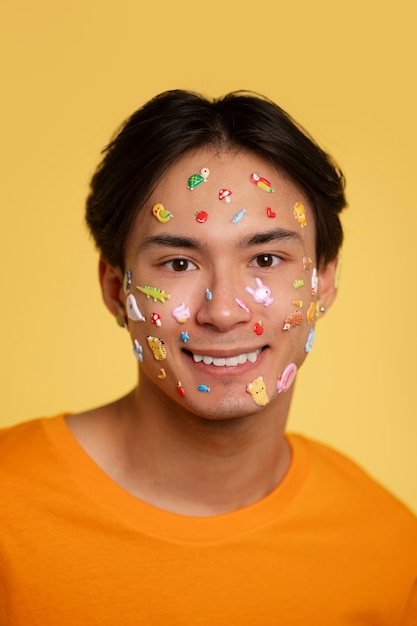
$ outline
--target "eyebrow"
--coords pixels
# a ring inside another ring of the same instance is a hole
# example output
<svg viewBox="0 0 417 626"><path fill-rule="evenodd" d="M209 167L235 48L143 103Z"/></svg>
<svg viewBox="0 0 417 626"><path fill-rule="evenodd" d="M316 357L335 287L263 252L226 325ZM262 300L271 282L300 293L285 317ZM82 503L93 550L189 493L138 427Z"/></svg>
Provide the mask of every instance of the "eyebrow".
<svg viewBox="0 0 417 626"><path fill-rule="evenodd" d="M301 236L298 232L289 229L281 228L260 232L240 238L237 248L242 248L276 242L293 242L299 245L303 245L303 240ZM197 250L207 248L207 243L197 238L181 235L176 235L168 233L162 233L160 234L147 237L141 245L140 248L155 247L182 248Z"/></svg>

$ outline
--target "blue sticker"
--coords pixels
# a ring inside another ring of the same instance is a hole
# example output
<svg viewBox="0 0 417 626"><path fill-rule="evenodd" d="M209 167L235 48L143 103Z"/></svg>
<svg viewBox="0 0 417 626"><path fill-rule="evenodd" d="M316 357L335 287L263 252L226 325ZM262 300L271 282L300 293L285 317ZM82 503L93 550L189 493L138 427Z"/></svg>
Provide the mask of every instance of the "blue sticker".
<svg viewBox="0 0 417 626"><path fill-rule="evenodd" d="M186 331L181 333L181 338L184 343L187 343L190 338L189 335L190 334Z"/></svg>
<svg viewBox="0 0 417 626"><path fill-rule="evenodd" d="M309 353L312 349L314 344L315 338L315 330L312 328L309 333L305 347L305 351Z"/></svg>
<svg viewBox="0 0 417 626"><path fill-rule="evenodd" d="M210 387L209 387L205 385L198 385L197 389L201 392L210 392Z"/></svg>

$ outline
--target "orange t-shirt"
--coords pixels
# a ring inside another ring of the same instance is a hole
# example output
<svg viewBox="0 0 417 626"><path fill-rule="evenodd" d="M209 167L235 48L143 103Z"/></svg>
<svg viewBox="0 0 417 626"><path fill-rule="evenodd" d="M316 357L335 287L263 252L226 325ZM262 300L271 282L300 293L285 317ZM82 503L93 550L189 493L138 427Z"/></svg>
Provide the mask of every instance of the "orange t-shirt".
<svg viewBox="0 0 417 626"><path fill-rule="evenodd" d="M291 467L281 484L266 498L238 511L207 518L193 518L165 512L143 503L123 490L101 471L77 443L66 426L63 416L26 423L0 431L0 626L132 626L137 624L172 626L253 626L400 625L417 572L417 520L409 511L345 457L324 446L297 435L287 436L293 452Z"/></svg>

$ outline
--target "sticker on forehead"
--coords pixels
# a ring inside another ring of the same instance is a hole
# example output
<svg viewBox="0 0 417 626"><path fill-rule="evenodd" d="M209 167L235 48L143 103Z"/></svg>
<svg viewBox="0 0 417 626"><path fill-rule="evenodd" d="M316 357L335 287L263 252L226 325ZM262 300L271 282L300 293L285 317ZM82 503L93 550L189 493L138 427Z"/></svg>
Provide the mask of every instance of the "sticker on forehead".
<svg viewBox="0 0 417 626"><path fill-rule="evenodd" d="M164 304L166 299L170 299L170 295L165 293L164 291L158 288L151 286L146 285L144 286L137 286L136 288L148 298L152 298L155 302L160 301Z"/></svg>
<svg viewBox="0 0 417 626"><path fill-rule="evenodd" d="M131 272L129 269L127 269L124 274L123 281L123 289L125 294L128 294L130 290L131 285L131 281L132 277Z"/></svg>
<svg viewBox="0 0 417 626"><path fill-rule="evenodd" d="M269 403L269 399L266 390L265 384L262 376L260 376L246 386L246 390L251 396L256 405L260 406L264 406Z"/></svg>
<svg viewBox="0 0 417 626"><path fill-rule="evenodd" d="M231 202L231 198L229 197L233 194L232 193L230 190L223 188L219 190L219 192L218 196L219 200L225 200L226 203L230 203Z"/></svg>
<svg viewBox="0 0 417 626"><path fill-rule="evenodd" d="M266 209L266 213L268 218L275 218L276 216L276 212L273 211L271 207L267 207Z"/></svg>
<svg viewBox="0 0 417 626"><path fill-rule="evenodd" d="M300 202L296 202L294 205L293 213L294 211L294 217L298 224L303 228L307 226L306 213L304 205Z"/></svg>
<svg viewBox="0 0 417 626"><path fill-rule="evenodd" d="M288 390L295 378L297 371L297 367L294 363L290 363L285 369L283 373L278 377L277 386L277 392L282 393Z"/></svg>
<svg viewBox="0 0 417 626"><path fill-rule="evenodd" d="M148 344L152 352L155 359L159 361L165 360L167 356L167 352L163 340L152 336L148 336L147 339Z"/></svg>
<svg viewBox="0 0 417 626"><path fill-rule="evenodd" d="M274 298L271 295L271 290L267 286L263 285L261 278L255 278L256 287L257 288L253 289L249 286L245 287L245 291L251 295L256 303L262 304L266 307L270 306L274 302Z"/></svg>
<svg viewBox="0 0 417 626"><path fill-rule="evenodd" d="M255 184L258 188L270 193L274 192L274 191L271 186L270 181L260 176L255 172L251 174L250 178L251 182Z"/></svg>
<svg viewBox="0 0 417 626"><path fill-rule="evenodd" d="M165 223L169 221L170 219L174 217L174 216L170 211L166 210L165 209L163 205L159 203L156 203L152 208L152 213L157 220L161 223Z"/></svg>
<svg viewBox="0 0 417 626"><path fill-rule="evenodd" d="M175 307L172 311L172 315L177 322L182 324L186 322L190 319L191 315L189 307L186 306L185 303L181 303L179 306Z"/></svg>
<svg viewBox="0 0 417 626"><path fill-rule="evenodd" d="M134 295L130 294L127 298L126 304L127 308L127 314L129 318L134 321L145 321L145 318L137 305Z"/></svg>
<svg viewBox="0 0 417 626"><path fill-rule="evenodd" d="M207 179L210 173L210 170L206 167L205 167L201 169L200 173L197 173L190 176L188 180L188 185L187 185L189 190L192 190L198 186L205 182L207 182Z"/></svg>
<svg viewBox="0 0 417 626"><path fill-rule="evenodd" d="M203 211L199 211L195 214L196 216L196 221L201 224L206 222L208 218L208 214L207 212L202 210Z"/></svg>
<svg viewBox="0 0 417 626"><path fill-rule="evenodd" d="M234 216L231 221L232 221L233 224L236 224L242 221L244 214L248 212L246 210L244 207L241 211L234 215Z"/></svg>

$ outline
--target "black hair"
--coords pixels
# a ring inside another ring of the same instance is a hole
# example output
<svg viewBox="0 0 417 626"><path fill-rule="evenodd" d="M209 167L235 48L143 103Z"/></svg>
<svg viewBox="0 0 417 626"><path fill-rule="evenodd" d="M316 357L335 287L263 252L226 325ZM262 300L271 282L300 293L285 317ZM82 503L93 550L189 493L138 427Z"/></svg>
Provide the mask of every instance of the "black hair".
<svg viewBox="0 0 417 626"><path fill-rule="evenodd" d="M272 163L277 170L284 172L306 193L314 209L316 229L316 251L318 262L327 263L336 257L343 240L343 232L338 213L346 206L344 176L331 158L284 110L270 100L250 92L232 92L221 98L209 100L199 94L183 90L172 90L157 95L127 119L115 137L103 151L104 156L92 179L86 206L86 221L102 257L114 266L124 269L125 246L130 230L139 210L143 207L157 183L168 168L188 152L210 146L220 149L244 149L260 156Z"/></svg>

